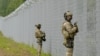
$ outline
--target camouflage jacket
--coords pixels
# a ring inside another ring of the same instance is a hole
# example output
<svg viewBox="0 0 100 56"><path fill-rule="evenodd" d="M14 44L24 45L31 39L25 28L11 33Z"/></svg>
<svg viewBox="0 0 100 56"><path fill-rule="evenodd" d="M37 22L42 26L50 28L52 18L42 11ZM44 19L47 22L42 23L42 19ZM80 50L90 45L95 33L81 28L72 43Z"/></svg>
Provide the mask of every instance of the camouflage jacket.
<svg viewBox="0 0 100 56"><path fill-rule="evenodd" d="M43 38L45 38L45 33L39 29L36 29L35 32L35 36L38 40L42 41Z"/></svg>
<svg viewBox="0 0 100 56"><path fill-rule="evenodd" d="M78 30L78 27L74 26L73 26L71 22L66 21L66 22L63 23L62 28L62 33L65 39L70 38L74 38L74 37Z"/></svg>

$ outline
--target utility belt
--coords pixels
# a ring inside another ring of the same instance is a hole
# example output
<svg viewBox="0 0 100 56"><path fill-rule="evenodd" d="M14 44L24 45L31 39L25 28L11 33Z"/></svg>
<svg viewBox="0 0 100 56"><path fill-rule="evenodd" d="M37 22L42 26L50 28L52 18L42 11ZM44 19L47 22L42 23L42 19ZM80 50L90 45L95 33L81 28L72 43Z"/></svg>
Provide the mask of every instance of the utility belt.
<svg viewBox="0 0 100 56"><path fill-rule="evenodd" d="M45 37L41 37L43 38L37 38L37 43L42 43L42 41L46 41Z"/></svg>
<svg viewBox="0 0 100 56"><path fill-rule="evenodd" d="M37 43L42 43L42 38L37 38Z"/></svg>
<svg viewBox="0 0 100 56"><path fill-rule="evenodd" d="M74 42L74 38L68 38L67 40L67 44L68 44L67 48L73 48Z"/></svg>

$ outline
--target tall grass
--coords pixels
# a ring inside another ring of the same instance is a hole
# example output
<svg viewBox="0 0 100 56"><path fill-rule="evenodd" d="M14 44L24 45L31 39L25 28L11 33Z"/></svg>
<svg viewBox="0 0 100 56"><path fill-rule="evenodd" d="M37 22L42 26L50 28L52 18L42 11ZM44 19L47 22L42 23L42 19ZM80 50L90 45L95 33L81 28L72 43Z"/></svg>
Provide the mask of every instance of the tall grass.
<svg viewBox="0 0 100 56"><path fill-rule="evenodd" d="M26 55L31 56L37 56L37 51L34 47L30 47L30 46L23 43L18 43L8 37L4 36L2 32L0 30L0 50L3 50L4 51L6 56L26 56L24 55L28 56ZM48 54L43 52L42 51L42 56L51 56L48 52Z"/></svg>

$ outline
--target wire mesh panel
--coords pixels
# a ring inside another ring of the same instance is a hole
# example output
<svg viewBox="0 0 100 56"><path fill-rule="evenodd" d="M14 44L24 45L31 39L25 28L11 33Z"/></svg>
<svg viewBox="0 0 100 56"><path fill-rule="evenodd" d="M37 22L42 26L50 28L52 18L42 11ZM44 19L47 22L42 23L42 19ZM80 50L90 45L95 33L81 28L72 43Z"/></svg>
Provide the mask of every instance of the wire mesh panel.
<svg viewBox="0 0 100 56"><path fill-rule="evenodd" d="M36 24L40 23L42 26L42 30L45 31L46 35L46 42L43 42L43 52L49 53L53 56L65 56L66 50L66 49L63 45L63 37L61 31L62 24L64 20L64 12L68 11L66 10L72 11L73 15L73 19L72 22L73 24L76 20L78 23L79 28L79 32L75 37L74 56L95 56L97 55L96 52L96 50L99 56L99 50L97 51L96 49L96 41L99 36L99 32L97 34L96 31L99 31L99 17L100 12L99 9L100 1L98 0L96 5L96 0L40 0L28 0L23 4L13 13L8 17L5 18L8 18L4 20L0 19L1 25L0 23L0 28L6 36L8 36L19 42L23 42L31 46L35 45L34 46L36 49L37 47L36 39L34 35L35 28L35 24ZM99 41L98 39L98 43L99 45ZM97 47L98 49L100 48L98 47ZM97 20L96 18L97 16ZM99 46L98 44L97 46Z"/></svg>

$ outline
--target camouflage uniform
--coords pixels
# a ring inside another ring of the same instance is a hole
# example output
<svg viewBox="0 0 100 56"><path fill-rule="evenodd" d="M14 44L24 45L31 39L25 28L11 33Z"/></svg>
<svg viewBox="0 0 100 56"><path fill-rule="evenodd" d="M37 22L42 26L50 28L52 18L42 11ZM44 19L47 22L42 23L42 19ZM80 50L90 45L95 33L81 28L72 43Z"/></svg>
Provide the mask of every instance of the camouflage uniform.
<svg viewBox="0 0 100 56"><path fill-rule="evenodd" d="M38 46L38 56L42 55L41 54L42 46L42 42L47 40L45 38L45 33L44 32L40 30L41 26L41 24L37 24L39 25L34 25L37 27L35 31L35 36L37 40Z"/></svg>
<svg viewBox="0 0 100 56"><path fill-rule="evenodd" d="M62 33L64 37L64 41L63 44L67 49L68 50L66 54L68 56L72 56L73 50L74 41L74 37L78 31L78 26L77 28L76 22L73 26L72 23L66 20L63 24L62 27ZM73 15L69 12L68 11L66 16L71 15Z"/></svg>

